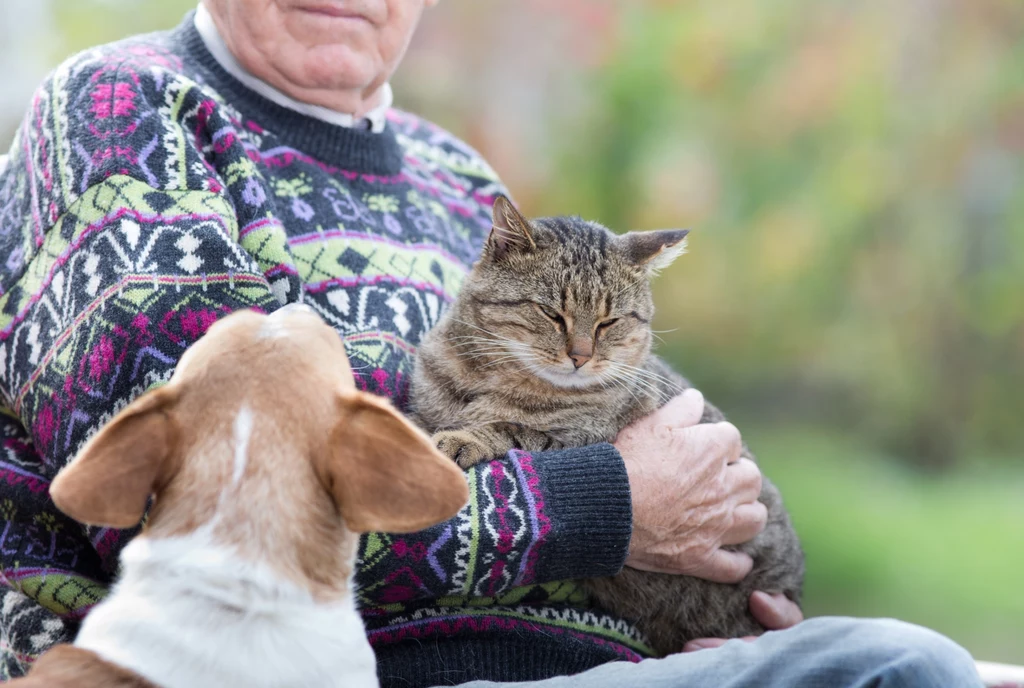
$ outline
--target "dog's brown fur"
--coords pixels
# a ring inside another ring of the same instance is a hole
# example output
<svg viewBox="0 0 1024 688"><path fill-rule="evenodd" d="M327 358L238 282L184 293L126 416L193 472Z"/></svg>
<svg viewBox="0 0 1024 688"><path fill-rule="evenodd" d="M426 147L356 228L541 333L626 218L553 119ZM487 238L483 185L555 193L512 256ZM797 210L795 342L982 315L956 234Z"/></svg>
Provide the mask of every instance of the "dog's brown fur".
<svg viewBox="0 0 1024 688"><path fill-rule="evenodd" d="M25 688L160 688L154 684L132 672L105 661L92 652L69 645L59 645L42 655L33 667L31 674L27 677L12 681L8 685Z"/></svg>

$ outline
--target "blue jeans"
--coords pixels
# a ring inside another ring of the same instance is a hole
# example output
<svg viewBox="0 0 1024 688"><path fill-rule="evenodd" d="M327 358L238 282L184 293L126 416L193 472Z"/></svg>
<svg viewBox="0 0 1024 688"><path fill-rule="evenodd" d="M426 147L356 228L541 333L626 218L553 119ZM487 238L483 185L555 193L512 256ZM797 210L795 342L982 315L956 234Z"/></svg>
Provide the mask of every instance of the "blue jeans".
<svg viewBox="0 0 1024 688"><path fill-rule="evenodd" d="M789 630L768 633L751 643L735 640L719 648L648 660L638 663L617 662L601 666L578 675L524 683L470 682L460 688L680 688L980 688L982 684L970 654L951 640L931 630L899 621L821 617L808 620Z"/></svg>

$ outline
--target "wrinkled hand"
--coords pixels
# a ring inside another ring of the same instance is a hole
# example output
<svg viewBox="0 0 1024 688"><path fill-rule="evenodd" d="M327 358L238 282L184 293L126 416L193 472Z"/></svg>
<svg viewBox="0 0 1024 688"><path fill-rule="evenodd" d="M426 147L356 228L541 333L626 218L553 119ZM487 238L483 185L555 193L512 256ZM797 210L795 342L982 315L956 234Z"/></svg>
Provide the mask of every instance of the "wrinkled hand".
<svg viewBox="0 0 1024 688"><path fill-rule="evenodd" d="M783 630L794 626L803 620L803 615L798 605L780 593L772 595L763 592L757 591L751 594L749 605L751 612L757 621L769 630ZM703 638L690 641L684 645L683 652L690 652L717 647L726 643L729 639L715 638ZM740 639L748 642L756 640L757 636L745 636Z"/></svg>
<svg viewBox="0 0 1024 688"><path fill-rule="evenodd" d="M752 560L746 554L721 549L723 545L735 545L749 541L762 531L767 521L767 508L757 500L761 489L761 474L755 463L740 456L742 449L740 433L730 422L698 424L704 409L703 395L691 388L655 412L623 429L613 443L623 457L629 480L633 505L633 532L626 565L642 570L694 576L721 583L735 583L743 579L752 568Z"/></svg>

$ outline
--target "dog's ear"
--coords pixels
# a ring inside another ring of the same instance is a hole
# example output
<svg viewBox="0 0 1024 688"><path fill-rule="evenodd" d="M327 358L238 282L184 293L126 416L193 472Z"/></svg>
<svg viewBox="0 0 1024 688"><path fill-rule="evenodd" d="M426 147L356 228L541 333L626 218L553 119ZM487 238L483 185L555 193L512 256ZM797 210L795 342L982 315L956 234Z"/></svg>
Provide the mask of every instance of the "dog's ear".
<svg viewBox="0 0 1024 688"><path fill-rule="evenodd" d="M79 522L107 527L126 528L138 525L144 513L148 499L164 471L175 438L175 429L169 413L177 395L172 389L165 387L147 393L128 406L91 438L71 462L60 471L51 484L50 493L55 505L63 512Z"/></svg>
<svg viewBox="0 0 1024 688"><path fill-rule="evenodd" d="M414 426L383 399L363 392L345 392L338 396L338 420L331 434L321 471L324 480L349 528L356 532L414 532L452 517L469 501L466 476L453 462L438 451L427 435Z"/></svg>
<svg viewBox="0 0 1024 688"><path fill-rule="evenodd" d="M127 669L106 661L91 651L67 644L58 644L41 655L31 668L27 676L13 680L6 684L15 688L157 688L151 682Z"/></svg>

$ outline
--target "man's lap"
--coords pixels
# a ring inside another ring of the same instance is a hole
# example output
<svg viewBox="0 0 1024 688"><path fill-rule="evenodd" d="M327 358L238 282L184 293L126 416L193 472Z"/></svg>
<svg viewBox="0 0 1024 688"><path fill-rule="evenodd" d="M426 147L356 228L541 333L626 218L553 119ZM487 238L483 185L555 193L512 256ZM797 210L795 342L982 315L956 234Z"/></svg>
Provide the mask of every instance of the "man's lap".
<svg viewBox="0 0 1024 688"><path fill-rule="evenodd" d="M804 622L790 630L768 633L752 643L736 640L716 649L682 654L635 664L618 662L601 666L579 675L519 684L466 683L462 688L514 688L618 688L624 686L651 688L770 688L788 686L807 688L865 688L869 686L911 688L982 687L973 662L967 651L938 633L918 626L888 619L857 619L841 617L819 617Z"/></svg>

